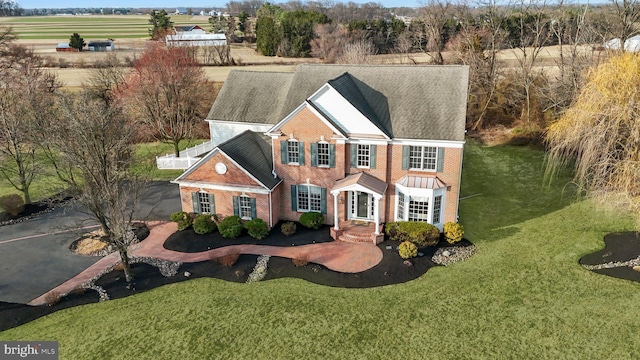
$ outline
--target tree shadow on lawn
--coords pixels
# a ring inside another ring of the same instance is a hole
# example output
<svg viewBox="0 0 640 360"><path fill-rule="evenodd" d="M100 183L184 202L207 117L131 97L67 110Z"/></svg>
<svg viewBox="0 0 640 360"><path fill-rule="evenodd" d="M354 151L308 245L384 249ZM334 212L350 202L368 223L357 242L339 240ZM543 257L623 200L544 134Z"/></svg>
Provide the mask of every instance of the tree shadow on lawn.
<svg viewBox="0 0 640 360"><path fill-rule="evenodd" d="M482 238L489 240L496 240L508 235L500 230L528 220L540 217L559 210L579 200L576 194L575 187L571 185L572 169L568 167L561 170L557 177L550 182L545 179L545 152L527 147L506 145L486 146L470 139L465 147L464 152L459 212L461 222L467 230L466 235L471 239Z"/></svg>
<svg viewBox="0 0 640 360"><path fill-rule="evenodd" d="M605 245L603 249L593 253L583 256L579 261L580 265L590 266L606 264L617 265L613 263L623 263L640 257L640 232L621 232L607 234L604 238ZM618 264L619 266L609 268L597 269L591 271L601 274L631 281L640 282L640 272L633 270L633 265Z"/></svg>
<svg viewBox="0 0 640 360"><path fill-rule="evenodd" d="M431 268L437 265L432 262L432 257L439 248L452 246L442 241L437 246L421 249L423 256L411 259L410 265L405 264L396 249L399 243L395 241L385 241L377 246L383 251L383 258L380 263L368 270L357 273L342 273L331 270L322 265L311 263L297 267L291 259L273 256L269 259L266 277L262 280L272 280L282 278L300 278L316 284L335 287L354 288L367 288L408 282L417 278L424 274ZM116 299L144 292L165 285L195 278L210 277L244 284L256 265L258 256L242 254L233 266L226 267L212 261L205 261L194 263L183 263L175 276L164 277L156 267L142 263L136 263L132 265L135 280L132 285L127 284L122 270L113 271L104 275L96 281L96 285L101 286L107 293L110 299ZM0 331L15 327L62 309L85 304L99 302L99 297L95 290L88 289L84 291L78 291L64 297L54 306L34 306L0 302ZM455 245L463 247L472 245L466 239Z"/></svg>

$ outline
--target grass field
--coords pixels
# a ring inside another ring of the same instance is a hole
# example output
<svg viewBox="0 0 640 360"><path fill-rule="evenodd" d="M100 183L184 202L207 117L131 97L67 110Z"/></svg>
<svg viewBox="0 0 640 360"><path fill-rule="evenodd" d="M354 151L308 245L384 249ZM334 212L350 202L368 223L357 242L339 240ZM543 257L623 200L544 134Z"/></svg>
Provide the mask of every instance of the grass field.
<svg viewBox="0 0 640 360"><path fill-rule="evenodd" d="M21 40L40 40L55 39L61 42L68 41L70 35L77 31L85 40L110 38L119 39L149 38L149 16L145 15L91 15L89 16L56 16L0 18L0 25L11 26ZM206 29L209 28L207 17L199 16L173 15L171 19L175 25L187 25L196 24Z"/></svg>
<svg viewBox="0 0 640 360"><path fill-rule="evenodd" d="M295 279L281 279L247 285L208 279L200 279L167 286L133 297L65 310L0 334L1 340L59 340L61 359L202 359L206 358L341 359L388 359L409 358L451 359L468 358L510 359L533 358L566 359L599 358L632 359L640 357L640 337L639 284L595 274L577 265L581 256L601 248L605 233L633 229L633 220L620 215L597 212L589 201L573 203L571 194L562 195L568 173L550 186L544 186L542 177L543 153L534 150L504 146L490 148L471 143L465 149L462 196L477 195L461 201L461 219L467 230L467 237L478 246L479 252L470 260L444 268L434 268L418 279L409 283L370 289L347 289L326 287Z"/></svg>
<svg viewBox="0 0 640 360"><path fill-rule="evenodd" d="M158 170L156 164L156 156L160 156L168 153L172 153L172 146L164 143L157 142L153 143L140 144L136 148L136 159L135 164L132 168L134 173L152 180L172 180L178 177L182 172L181 170ZM64 184L59 180L54 171L45 165L41 169L41 176L36 177L31 186L31 195L33 202L50 196L62 190ZM0 196L16 193L19 194L4 177L0 177ZM199 144L207 140L190 140L181 142L180 146L182 150Z"/></svg>

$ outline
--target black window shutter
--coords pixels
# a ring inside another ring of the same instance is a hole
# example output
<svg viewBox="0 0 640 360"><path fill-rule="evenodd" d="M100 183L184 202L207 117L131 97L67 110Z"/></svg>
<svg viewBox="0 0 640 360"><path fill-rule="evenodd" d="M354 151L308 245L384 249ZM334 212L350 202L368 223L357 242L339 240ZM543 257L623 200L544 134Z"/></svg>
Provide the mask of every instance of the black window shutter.
<svg viewBox="0 0 640 360"><path fill-rule="evenodd" d="M233 196L233 205L234 215L239 216L239 197L237 196Z"/></svg>
<svg viewBox="0 0 640 360"><path fill-rule="evenodd" d="M211 214L215 214L215 198L213 194L209 193L209 199L211 211Z"/></svg>
<svg viewBox="0 0 640 360"><path fill-rule="evenodd" d="M438 147L437 150L437 157L436 170L437 172L441 172L443 171L444 161L444 154L445 148L441 147Z"/></svg>
<svg viewBox="0 0 640 360"><path fill-rule="evenodd" d="M287 164L288 162L288 142L286 141L280 141L281 149L281 163L283 164Z"/></svg>
<svg viewBox="0 0 640 360"><path fill-rule="evenodd" d="M318 144L319 143L311 143L311 147L310 145L311 151L311 166L316 167L317 165Z"/></svg>
<svg viewBox="0 0 640 360"><path fill-rule="evenodd" d="M298 142L299 150L299 159L298 161L299 165L304 165L305 163L304 146L304 142Z"/></svg>
<svg viewBox="0 0 640 360"><path fill-rule="evenodd" d="M408 145L404 145L402 148L402 170L408 170L410 165L410 146Z"/></svg>
<svg viewBox="0 0 640 360"><path fill-rule="evenodd" d="M255 198L250 198L251 214L252 219L256 219L257 217L256 200Z"/></svg>
<svg viewBox="0 0 640 360"><path fill-rule="evenodd" d="M291 207L292 211L297 211L297 185L291 185Z"/></svg>
<svg viewBox="0 0 640 360"><path fill-rule="evenodd" d="M335 168L335 154L336 148L335 144L330 144L329 147L329 160L330 166L331 168Z"/></svg>
<svg viewBox="0 0 640 360"><path fill-rule="evenodd" d="M375 145L370 145L370 169L375 169L376 167L376 159L377 155L376 154L377 150L377 146Z"/></svg>
<svg viewBox="0 0 640 360"><path fill-rule="evenodd" d="M192 197L192 200L193 212L197 214L200 213L200 209L199 196L198 192L193 192L195 193L191 193Z"/></svg>
<svg viewBox="0 0 640 360"><path fill-rule="evenodd" d="M326 188L321 188L321 213L326 215L327 213L327 193Z"/></svg>
<svg viewBox="0 0 640 360"><path fill-rule="evenodd" d="M350 144L350 167L353 168L357 167L357 144Z"/></svg>

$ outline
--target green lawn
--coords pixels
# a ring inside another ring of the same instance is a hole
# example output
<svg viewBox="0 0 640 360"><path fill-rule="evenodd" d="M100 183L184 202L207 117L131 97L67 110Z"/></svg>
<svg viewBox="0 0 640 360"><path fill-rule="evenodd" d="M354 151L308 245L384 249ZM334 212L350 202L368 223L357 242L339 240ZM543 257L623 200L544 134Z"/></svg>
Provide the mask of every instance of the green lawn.
<svg viewBox="0 0 640 360"><path fill-rule="evenodd" d="M158 170L156 164L156 156L164 155L173 151L172 145L156 142L137 145L136 150L137 161L133 167L133 172L150 180L172 180L178 177L182 172L182 170ZM52 169L43 166L43 175L36 178L33 182L31 188L31 196L33 201L44 199L62 190L64 185L57 177ZM5 178L0 176L0 196L9 194L18 193ZM207 140L189 140L181 142L180 147L182 150L199 144Z"/></svg>
<svg viewBox="0 0 640 360"><path fill-rule="evenodd" d="M279 279L247 285L211 279L201 279L170 285L133 297L65 310L0 334L2 340L59 340L62 359L245 358L304 359L308 358L373 359L423 358L440 359L475 358L501 359L540 358L560 359L575 358L631 359L640 357L640 306L640 284L595 274L580 267L577 262L580 256L603 247L602 237L608 232L633 229L634 219L594 211L591 201L572 203L572 195L561 196L568 174L551 186L545 187L541 176L543 153L524 148L504 147L486 148L472 143L466 147L462 196L481 194L461 201L460 215L469 237L480 249L472 259L446 268L440 267L409 283L370 289L347 289L326 287L295 279Z"/></svg>

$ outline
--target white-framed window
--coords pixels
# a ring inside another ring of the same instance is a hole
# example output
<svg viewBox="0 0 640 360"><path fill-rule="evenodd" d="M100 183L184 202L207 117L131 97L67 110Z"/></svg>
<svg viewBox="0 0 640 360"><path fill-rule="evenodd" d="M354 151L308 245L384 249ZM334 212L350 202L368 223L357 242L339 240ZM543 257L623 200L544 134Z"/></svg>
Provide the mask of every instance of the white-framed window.
<svg viewBox="0 0 640 360"><path fill-rule="evenodd" d="M441 221L441 213L442 197L443 196L439 195L434 197L433 206L433 212L432 223L435 224L439 224Z"/></svg>
<svg viewBox="0 0 640 360"><path fill-rule="evenodd" d="M287 162L290 164L298 164L300 155L299 145L298 141L294 140L288 140L287 143Z"/></svg>
<svg viewBox="0 0 640 360"><path fill-rule="evenodd" d="M437 166L437 147L425 146L410 146L409 155L409 169L426 170L435 171Z"/></svg>
<svg viewBox="0 0 640 360"><path fill-rule="evenodd" d="M320 167L329 167L330 165L330 150L329 143L323 142L318 142L317 145L317 165Z"/></svg>
<svg viewBox="0 0 640 360"><path fill-rule="evenodd" d="M239 199L239 216L244 219L251 219L252 217L252 213L251 198L247 196L240 196Z"/></svg>
<svg viewBox="0 0 640 360"><path fill-rule="evenodd" d="M208 214L212 213L212 209L209 194L205 192L199 192L198 194L199 206L200 213L207 214Z"/></svg>
<svg viewBox="0 0 640 360"><path fill-rule="evenodd" d="M413 221L428 222L428 199L426 198L411 197L409 201L408 212L408 221Z"/></svg>
<svg viewBox="0 0 640 360"><path fill-rule="evenodd" d="M402 220L404 219L405 207L405 196L402 192L398 192L398 206L396 214L396 220Z"/></svg>
<svg viewBox="0 0 640 360"><path fill-rule="evenodd" d="M357 167L360 168L369 168L370 166L370 156L371 152L369 144L357 144Z"/></svg>
<svg viewBox="0 0 640 360"><path fill-rule="evenodd" d="M322 212L322 191L321 187L312 185L297 185L297 211L302 212Z"/></svg>
<svg viewBox="0 0 640 360"><path fill-rule="evenodd" d="M201 191L191 193L192 197L193 212L196 214L204 213L207 214L215 214L215 204L214 195L201 190Z"/></svg>

